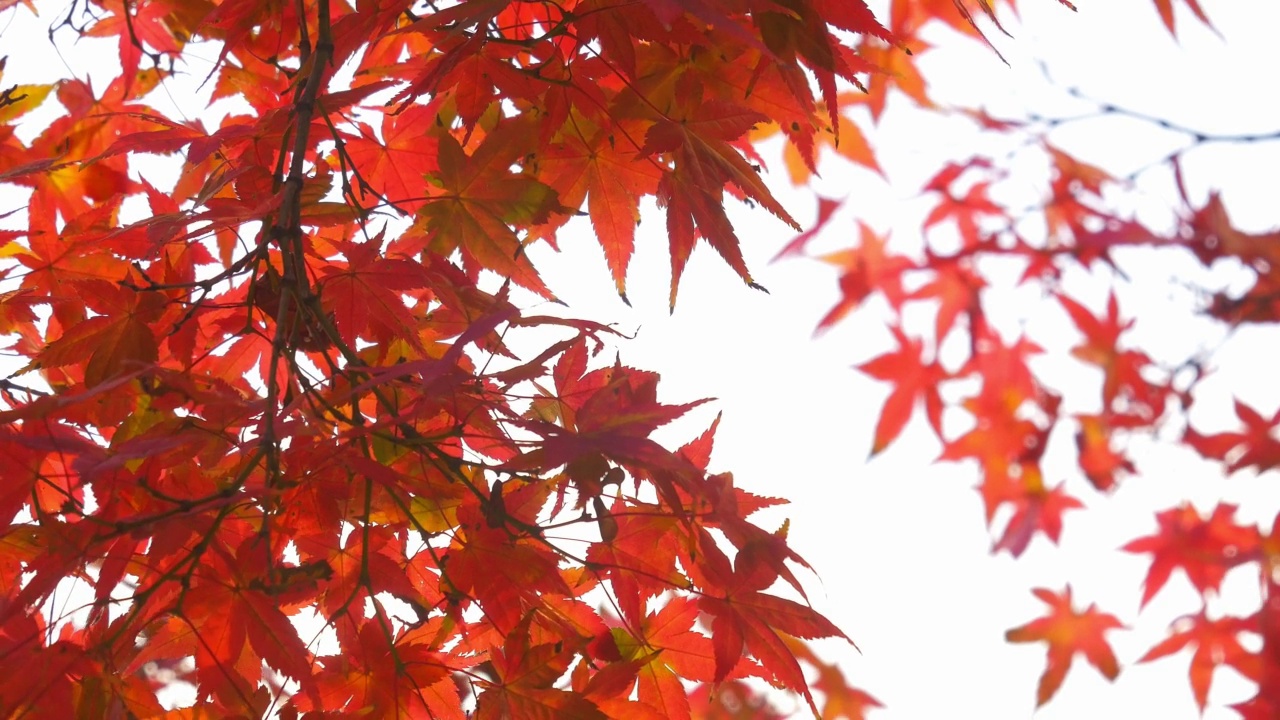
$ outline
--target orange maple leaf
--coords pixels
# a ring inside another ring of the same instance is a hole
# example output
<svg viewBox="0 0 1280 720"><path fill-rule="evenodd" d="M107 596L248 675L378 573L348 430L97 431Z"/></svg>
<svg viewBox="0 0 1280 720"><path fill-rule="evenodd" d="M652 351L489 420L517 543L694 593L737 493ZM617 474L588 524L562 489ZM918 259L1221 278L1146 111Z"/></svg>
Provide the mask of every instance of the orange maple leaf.
<svg viewBox="0 0 1280 720"><path fill-rule="evenodd" d="M514 172L510 169L519 159L521 145L511 142L511 134L522 132L509 122L489 134L473 154L468 156L452 134L442 131L434 132L438 169L430 178L437 186L419 212L415 227L425 231L427 248L446 257L456 250L461 252L464 267L473 279L482 269L495 272L549 299L553 297L528 258L517 230L545 223L553 213L562 210L555 191L528 174Z"/></svg>
<svg viewBox="0 0 1280 720"><path fill-rule="evenodd" d="M1033 593L1050 607L1049 615L1006 632L1006 640L1013 643L1044 642L1048 644L1047 666L1041 677L1037 693L1037 706L1043 705L1050 700L1060 687L1076 655L1081 654L1110 681L1119 674L1118 662L1105 637L1105 632L1125 627L1113 615L1100 612L1092 603L1082 612L1077 612L1073 606L1071 589L1069 585L1061 594L1042 588L1034 589Z"/></svg>

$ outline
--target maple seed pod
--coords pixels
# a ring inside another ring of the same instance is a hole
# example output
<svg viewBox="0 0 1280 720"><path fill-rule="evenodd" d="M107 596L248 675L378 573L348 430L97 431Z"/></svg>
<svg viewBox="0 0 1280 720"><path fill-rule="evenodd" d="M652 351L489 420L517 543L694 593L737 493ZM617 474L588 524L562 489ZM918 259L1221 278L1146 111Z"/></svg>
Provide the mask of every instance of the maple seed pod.
<svg viewBox="0 0 1280 720"><path fill-rule="evenodd" d="M616 484L620 486L625 478L625 472L619 467L613 467L605 474L601 482L601 484L606 486Z"/></svg>
<svg viewBox="0 0 1280 720"><path fill-rule="evenodd" d="M502 480L495 480L488 501L483 504L483 508L486 522L490 528L502 528L506 523L506 516L503 495L504 484Z"/></svg>
<svg viewBox="0 0 1280 720"><path fill-rule="evenodd" d="M599 496L592 497L593 508L595 512L598 525L602 541L607 543L612 541L616 538L618 531L618 522L607 509Z"/></svg>
<svg viewBox="0 0 1280 720"><path fill-rule="evenodd" d="M609 464L602 455L592 454L576 458L569 462L566 468L570 478L581 484L591 484L603 482L601 478L609 471Z"/></svg>

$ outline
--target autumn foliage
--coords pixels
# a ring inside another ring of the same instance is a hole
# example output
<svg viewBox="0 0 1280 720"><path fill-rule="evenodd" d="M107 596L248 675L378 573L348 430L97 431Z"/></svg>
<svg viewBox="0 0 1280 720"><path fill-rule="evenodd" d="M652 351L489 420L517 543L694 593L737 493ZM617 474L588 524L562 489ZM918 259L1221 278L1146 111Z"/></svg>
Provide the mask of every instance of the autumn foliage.
<svg viewBox="0 0 1280 720"><path fill-rule="evenodd" d="M108 84L0 85L0 181L29 191L23 228L0 230L0 332L22 365L0 388L0 717L247 717L620 718L770 716L758 680L795 694L815 716L856 718L880 704L803 641L846 636L809 603L802 577L811 568L788 544L788 527L761 527L752 514L784 501L743 491L730 473L709 471L716 425L672 450L650 436L703 401L660 399L658 375L629 365L617 329L544 309L556 297L527 253L585 214L624 302L642 199L656 198L669 242L672 308L693 247L704 240L748 286L756 286L725 204L743 201L801 231L767 186L755 144L783 135L791 180L805 183L823 147L878 170L872 146L842 109L863 105L878 119L891 91L933 108L915 63L921 27L939 21L977 39L998 21L989 2L896 0L878 14L858 0L614 0L412 2L405 0L136 0L73 8L55 30L115 42L124 71ZM1258 271L1252 289L1214 296L1205 311L1227 325L1277 322L1277 238L1235 230L1220 201L1184 208L1181 228L1162 233L1106 211L1099 193L1114 178L1044 143L1053 174L1036 241L1016 232L1014 212L988 195L1002 169L984 157L942 168L925 189L937 202L923 229L959 232L960 249L899 255L865 225L855 247L823 258L840 266L843 300L818 324L833 325L878 293L895 309L926 301L938 307L930 335L895 325L899 348L860 367L892 387L874 436L875 453L893 444L918 408L946 444L942 459L976 463L988 518L1013 510L994 547L1019 556L1038 534L1056 541L1077 496L1046 481L1039 462L1055 427L1074 426L1080 471L1103 494L1134 470L1117 437L1150 432L1190 404L1193 390L1122 341L1128 322L1114 296L1099 312L1054 284L1065 264L1110 263L1113 247L1168 245L1190 250L1206 264L1231 257ZM1266 604L1252 617L1195 616L1141 660L1196 647L1190 682L1202 707L1215 666L1229 664L1262 688L1240 713L1255 719L1280 713L1280 531L1239 525L1225 504L1206 518L1188 506L1161 511L1157 529L1124 549L1151 556L1144 603L1179 569L1207 595L1237 566L1261 572ZM1074 357L1100 371L1100 413L1072 416L1028 364L1040 349L985 322L981 257L1017 257L1081 331ZM1008 640L1049 646L1038 702L1052 698L1077 655L1112 679L1122 670L1106 634L1122 628L1115 616L1076 600L1069 589L1036 589L1047 614L1009 632ZM1240 431L1204 435L1188 425L1181 441L1232 471L1280 466L1276 421L1239 402ZM196 45L217 62L197 73L230 114L161 110L162 84L191 76L186 56ZM165 711L156 694L176 679L195 685L195 707ZM30 141L17 131L28 114L56 102L63 110ZM780 253L801 256L839 203L821 199L817 224ZM941 362L937 346L961 333L969 352L960 364ZM1036 137L1034 127L974 114L990 131ZM965 412L975 420L966 434L944 434L943 413ZM178 169L171 184L138 170L165 158ZM978 388L958 405L939 389L956 380ZM1242 632L1263 637L1260 652L1240 646ZM1172 31L1170 2L1155 3Z"/></svg>

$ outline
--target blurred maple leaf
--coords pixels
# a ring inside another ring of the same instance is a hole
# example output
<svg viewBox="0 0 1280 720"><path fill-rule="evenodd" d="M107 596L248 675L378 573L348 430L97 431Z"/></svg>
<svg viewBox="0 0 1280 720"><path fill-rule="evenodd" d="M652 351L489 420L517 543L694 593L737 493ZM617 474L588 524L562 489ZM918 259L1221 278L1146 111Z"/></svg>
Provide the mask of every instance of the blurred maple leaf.
<svg viewBox="0 0 1280 720"><path fill-rule="evenodd" d="M1044 705L1059 689L1076 655L1081 654L1110 681L1119 675L1118 661L1105 638L1105 632L1125 627L1114 616L1097 610L1092 603L1082 612L1077 612L1073 606L1071 589L1068 585L1061 594L1042 588L1033 590L1034 595L1050 606L1049 615L1007 631L1006 640L1013 643L1044 642L1048 644L1046 669L1041 677L1037 693L1037 706Z"/></svg>
<svg viewBox="0 0 1280 720"><path fill-rule="evenodd" d="M834 324L858 307L872 292L881 292L893 308L899 307L905 298L901 280L902 273L912 267L912 262L906 257L889 253L886 249L887 236L881 236L864 224L859 223L859 246L825 255L820 259L843 270L839 283L841 299L818 323L819 331ZM801 234L784 252L790 252L803 237L806 242L809 238Z"/></svg>
<svg viewBox="0 0 1280 720"><path fill-rule="evenodd" d="M1234 402L1235 413L1245 427L1244 432L1226 432L1209 435L1202 435L1189 426L1185 432L1183 440L1203 456L1225 462L1230 473L1251 467L1261 472L1280 466L1280 441L1276 436L1276 430L1280 423L1280 409L1268 419L1240 400Z"/></svg>
<svg viewBox="0 0 1280 720"><path fill-rule="evenodd" d="M1171 34L1176 36L1174 0L1153 0L1162 21ZM1213 26L1199 4L1198 0L1184 0L1187 6L1199 21L1212 30Z"/></svg>
<svg viewBox="0 0 1280 720"><path fill-rule="evenodd" d="M1192 644L1195 648L1189 670L1192 692L1202 713L1205 708L1213 673L1220 666L1231 667L1255 682L1259 680L1260 666L1258 655L1243 648L1239 639L1240 633L1258 633L1257 623L1247 618L1229 617L1210 620L1202 613L1182 618L1174 623L1171 635L1144 654L1138 662L1145 663L1176 653Z"/></svg>
<svg viewBox="0 0 1280 720"><path fill-rule="evenodd" d="M1228 570L1252 559L1260 541L1257 527L1238 525L1234 520L1236 505L1222 503L1217 506L1207 521L1189 503L1157 514L1158 529L1156 534L1131 541L1122 548L1131 553L1151 553L1152 559L1144 584L1142 604L1146 605L1165 584L1174 570L1180 568L1200 593L1218 589Z"/></svg>
<svg viewBox="0 0 1280 720"><path fill-rule="evenodd" d="M923 341L908 337L899 325L890 328L899 345L898 350L874 358L857 366L859 370L877 379L891 383L892 390L882 410L876 426L871 455L878 454L897 438L911 417L918 399L923 401L928 420L935 433L941 435L942 400L939 391L939 384L949 376L935 360L925 362Z"/></svg>

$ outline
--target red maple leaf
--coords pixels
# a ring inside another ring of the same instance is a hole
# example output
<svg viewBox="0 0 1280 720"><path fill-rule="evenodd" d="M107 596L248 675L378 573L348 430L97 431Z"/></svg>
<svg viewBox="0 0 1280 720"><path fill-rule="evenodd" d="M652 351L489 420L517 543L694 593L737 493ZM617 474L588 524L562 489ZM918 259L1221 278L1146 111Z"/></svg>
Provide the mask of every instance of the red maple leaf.
<svg viewBox="0 0 1280 720"><path fill-rule="evenodd" d="M711 639L692 629L700 613L697 603L686 598L675 597L670 600L658 610L647 614L636 627L636 635L632 637L623 632L618 641L618 646L624 657L646 657L648 662L639 670L638 699L669 717L689 717L689 699L680 678L709 682L714 678L715 663ZM614 636L619 637L619 631L614 630Z"/></svg>
<svg viewBox="0 0 1280 720"><path fill-rule="evenodd" d="M963 197L958 198L951 194L950 189L942 190L943 196L938 205L928 214L922 227L926 230L949 219L953 220L965 248L980 245L981 239L979 227L982 220L987 219L1003 218L1007 212L988 197L990 182L980 182L973 185Z"/></svg>
<svg viewBox="0 0 1280 720"><path fill-rule="evenodd" d="M1188 504L1160 512L1156 517L1158 528L1156 534L1134 540L1124 546L1124 550L1135 553L1151 553L1152 559L1144 584L1142 604L1146 605L1165 584L1174 570L1181 568L1196 589L1203 594L1210 590L1217 591L1228 570L1252 559L1260 540L1256 527L1239 525L1233 519L1237 508L1233 504L1221 503L1215 507L1209 519L1205 520L1195 508Z"/></svg>
<svg viewBox="0 0 1280 720"><path fill-rule="evenodd" d="M437 131L425 142L435 145L437 166L434 176L437 186L419 211L416 225L425 233L421 242L432 251L446 257L456 250L461 252L464 267L473 279L482 269L496 272L519 285L549 298L551 294L529 260L515 227L532 227L547 222L552 213L562 210L555 191L528 173L513 172L511 168L519 159L519 145L509 141L511 134L522 132L518 122L509 122L490 133L472 154L468 156L452 133ZM403 253L417 248L416 241L399 248Z"/></svg>
<svg viewBox="0 0 1280 720"><path fill-rule="evenodd" d="M1119 674L1119 663L1105 637L1105 632L1124 627L1115 616L1098 611L1092 603L1082 612L1075 609L1072 602L1072 593L1069 585L1062 593L1040 588L1032 592L1050 607L1048 615L1008 631L1005 638L1011 643L1044 642L1048 644L1046 669L1041 677L1037 693L1037 706L1044 705L1059 689L1076 655L1081 654L1110 681Z"/></svg>
<svg viewBox="0 0 1280 720"><path fill-rule="evenodd" d="M744 666L748 652L760 664L766 678L798 689L816 715L819 711L796 658L786 644L786 638L846 637L836 626L808 606L760 591L772 584L776 575L759 571L740 554L732 564L707 531L697 527L695 537L697 554L689 557L689 566L696 582L708 591L698 598L698 607L713 618L711 628L715 662L715 680L719 683Z"/></svg>
<svg viewBox="0 0 1280 720"><path fill-rule="evenodd" d="M1236 617L1227 617L1211 620L1202 613L1181 618L1173 623L1170 636L1153 647L1137 661L1148 662L1179 652L1190 645L1195 647L1190 666L1189 673L1193 694L1201 711L1205 708L1214 671L1220 666L1231 667L1246 677L1256 682L1260 674L1259 655L1242 647L1239 637L1241 633L1256 633L1258 629L1255 620Z"/></svg>
<svg viewBox="0 0 1280 720"><path fill-rule="evenodd" d="M637 127L624 125L610 130L602 128L589 138L573 133L551 147L540 157L540 168L547 183L559 192L561 203L576 208L586 202L587 211L597 238L603 248L619 294L625 297L626 271L634 250L636 227L640 219L640 198L656 192L661 175L661 167L651 159L638 155L635 148L627 149L625 139L637 131Z"/></svg>
<svg viewBox="0 0 1280 720"><path fill-rule="evenodd" d="M1171 35L1176 35L1175 23L1174 0L1154 0L1158 12L1163 23ZM1212 25L1197 0L1185 0L1188 7L1199 21L1212 30Z"/></svg>
<svg viewBox="0 0 1280 720"><path fill-rule="evenodd" d="M1062 532L1063 516L1067 511L1085 507L1078 499L1066 493L1065 487L1061 484L1051 489L1045 487L1039 463L1020 463L1015 478L987 472L980 487L989 522L998 508L1006 504L1012 505L1013 512L1002 536L994 545L993 551L1006 550L1016 558L1023 553L1036 533L1042 533L1056 544Z"/></svg>
<svg viewBox="0 0 1280 720"><path fill-rule="evenodd" d="M746 196L757 202L796 230L802 229L779 204L755 170L732 144L742 139L753 126L767 120L766 116L748 108L713 100L697 104L684 118L656 122L647 132L642 154L660 153L672 157L673 169L663 175L658 190L659 202L667 208L667 225L671 243L672 283L670 302L673 308L680 278L695 243L695 229L748 284L754 284L741 252L740 243L724 210L722 198L724 186L730 183Z"/></svg>
<svg viewBox="0 0 1280 720"><path fill-rule="evenodd" d="M949 376L935 360L925 362L923 344L921 340L908 337L900 327L895 326L891 329L900 346L896 352L881 355L856 367L874 378L891 383L892 389L883 409L876 427L871 454L875 455L882 451L899 435L914 411L918 399L923 401L928 421L936 433L941 434L942 402L938 385Z"/></svg>
<svg viewBox="0 0 1280 720"><path fill-rule="evenodd" d="M502 720L506 718L527 717L532 718L571 717L586 720L606 720L607 716L591 701L580 695L553 686L568 668L577 648L562 642L535 643L530 635L530 614L508 633L504 645L489 652L495 680L478 696L475 717L479 720Z"/></svg>
<svg viewBox="0 0 1280 720"><path fill-rule="evenodd" d="M1184 441L1203 456L1225 462L1230 472L1252 467L1260 473L1280 466L1280 441L1277 437L1276 429L1280 424L1280 409L1268 419L1239 399L1234 402L1235 413L1245 427L1244 432L1225 432L1204 436L1189 426L1184 435Z"/></svg>
<svg viewBox="0 0 1280 720"><path fill-rule="evenodd" d="M933 276L909 295L909 299L920 299L937 300L938 308L935 323L935 341L939 344L943 342L961 314L971 318L981 314L980 295L986 283L975 271L969 258L965 256L941 257L930 253L927 265Z"/></svg>
<svg viewBox="0 0 1280 720"><path fill-rule="evenodd" d="M1088 415L1075 417L1081 426L1076 436L1079 465L1092 485L1100 491L1106 492L1114 488L1117 482L1117 474L1121 472L1134 473L1135 467L1126 454L1115 450L1112 446L1111 434L1113 427L1108 421L1114 419L1107 415Z"/></svg>
<svg viewBox="0 0 1280 720"><path fill-rule="evenodd" d="M858 307L872 292L882 292L892 307L898 308L906 297L901 280L902 273L912 267L911 261L905 257L886 253L886 238L880 236L865 225L859 223L860 242L857 247L824 255L821 260L842 269L839 281L841 300L819 321L818 330L830 327ZM805 236L802 235L782 252L786 252Z"/></svg>

